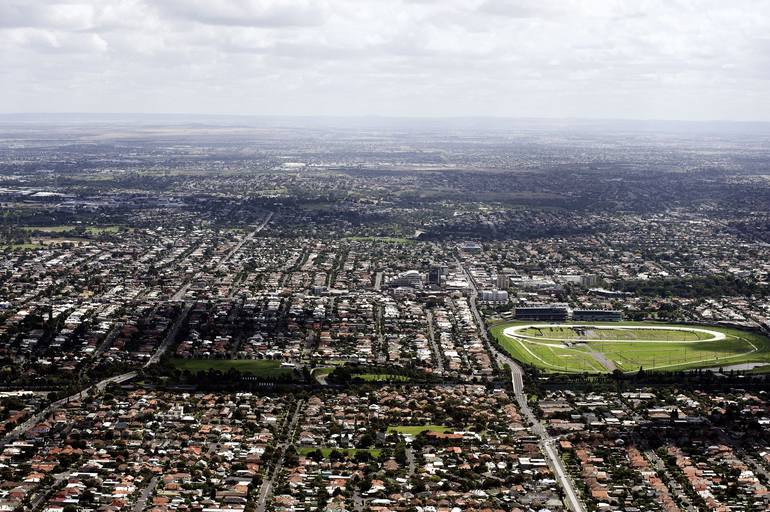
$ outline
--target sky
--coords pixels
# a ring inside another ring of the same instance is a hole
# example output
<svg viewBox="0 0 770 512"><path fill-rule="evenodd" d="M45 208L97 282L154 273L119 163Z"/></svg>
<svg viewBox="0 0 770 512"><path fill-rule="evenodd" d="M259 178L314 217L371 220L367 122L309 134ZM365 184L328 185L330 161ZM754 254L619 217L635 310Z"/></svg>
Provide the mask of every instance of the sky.
<svg viewBox="0 0 770 512"><path fill-rule="evenodd" d="M340 116L478 117L770 121L770 0L747 0L0 0L0 113L43 112L103 112Z"/></svg>

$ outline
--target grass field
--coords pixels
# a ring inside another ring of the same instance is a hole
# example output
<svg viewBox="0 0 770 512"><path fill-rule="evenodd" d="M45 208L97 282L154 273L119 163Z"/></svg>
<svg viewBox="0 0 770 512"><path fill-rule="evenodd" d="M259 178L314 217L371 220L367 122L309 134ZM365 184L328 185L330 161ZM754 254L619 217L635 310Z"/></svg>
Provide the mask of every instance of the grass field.
<svg viewBox="0 0 770 512"><path fill-rule="evenodd" d="M640 369L668 371L708 367L716 367L749 362L770 362L770 338L757 333L724 327L672 325L646 322L588 323L553 324L548 322L510 322L492 327L490 331L500 344L515 359L550 372L583 373L600 373L618 370L631 373Z"/></svg>
<svg viewBox="0 0 770 512"><path fill-rule="evenodd" d="M427 432L427 431L444 433L452 431L454 429L440 425L432 425L427 425L410 426L406 425L389 426L387 430L388 433L394 432L406 435L416 436L423 432Z"/></svg>
<svg viewBox="0 0 770 512"><path fill-rule="evenodd" d="M290 368L281 368L279 361L269 360L226 360L204 359L173 359L171 365L181 370L188 370L194 373L207 371L211 369L226 372L232 368L240 372L266 377L273 377L289 375L294 371Z"/></svg>
<svg viewBox="0 0 770 512"><path fill-rule="evenodd" d="M632 340L687 341L708 340L711 336L705 333L692 331L664 330L645 330L602 328L587 329L583 331L571 328L558 327L543 329L529 328L518 331L522 335L562 340L586 339L599 341L604 340Z"/></svg>
<svg viewBox="0 0 770 512"><path fill-rule="evenodd" d="M66 225L56 225L54 226L39 226L41 227L31 226L22 228L27 231L35 231L45 233L64 233L76 230L81 229L86 233L92 235L98 235L104 233L113 234L125 229L120 226L113 225L101 226Z"/></svg>
<svg viewBox="0 0 770 512"><path fill-rule="evenodd" d="M120 226L111 225L113 226L88 226L85 230L88 234L97 235L104 233L113 234L120 232L124 228Z"/></svg>
<svg viewBox="0 0 770 512"><path fill-rule="evenodd" d="M303 446L297 448L297 452L301 455L306 455L316 450L320 450L324 458L329 458L330 454L335 450L344 453L349 457L354 456L358 452L367 452L374 458L378 458L381 453L381 449L371 448L365 449L343 448L313 447Z"/></svg>
<svg viewBox="0 0 770 512"><path fill-rule="evenodd" d="M22 228L26 231L37 231L47 233L60 233L68 231L75 229L75 226L63 225L59 225L57 226L31 226Z"/></svg>

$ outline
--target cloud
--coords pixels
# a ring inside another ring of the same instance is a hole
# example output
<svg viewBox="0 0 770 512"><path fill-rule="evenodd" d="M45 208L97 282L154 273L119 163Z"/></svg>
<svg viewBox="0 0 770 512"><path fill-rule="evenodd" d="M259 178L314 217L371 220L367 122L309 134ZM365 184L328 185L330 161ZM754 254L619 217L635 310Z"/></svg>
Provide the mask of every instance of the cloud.
<svg viewBox="0 0 770 512"><path fill-rule="evenodd" d="M107 0L103 1L87 0L3 0L0 4L0 29L17 28L29 28L52 29L73 32L81 32L86 31L101 32L124 28L131 28L135 30L150 30L155 27L152 23L147 25L150 7L142 0Z"/></svg>
<svg viewBox="0 0 770 512"><path fill-rule="evenodd" d="M89 25L93 12L93 7L86 4L58 4L51 2L30 2L22 0L7 0L0 3L0 27L11 28L34 27L56 27L76 30L85 28Z"/></svg>
<svg viewBox="0 0 770 512"><path fill-rule="evenodd" d="M767 36L770 31L770 3L759 0L638 0L279 0L1 0L0 5L0 111L130 110L148 111L322 114L473 115L704 118L770 118L770 70Z"/></svg>
<svg viewBox="0 0 770 512"><path fill-rule="evenodd" d="M99 54L107 51L109 46L106 40L97 34L89 33L76 33L60 32L35 28L33 29L16 29L8 35L8 39L20 48L43 53L78 53L90 55Z"/></svg>
<svg viewBox="0 0 770 512"><path fill-rule="evenodd" d="M558 4L549 0L536 1L532 0L485 0L478 8L478 12L488 14L502 16L512 18L545 18L554 17L562 14L566 11ZM565 0L562 5L567 3Z"/></svg>
<svg viewBox="0 0 770 512"><path fill-rule="evenodd" d="M327 14L325 3L321 0L159 0L156 7L166 16L213 25L261 27L312 26L323 24Z"/></svg>

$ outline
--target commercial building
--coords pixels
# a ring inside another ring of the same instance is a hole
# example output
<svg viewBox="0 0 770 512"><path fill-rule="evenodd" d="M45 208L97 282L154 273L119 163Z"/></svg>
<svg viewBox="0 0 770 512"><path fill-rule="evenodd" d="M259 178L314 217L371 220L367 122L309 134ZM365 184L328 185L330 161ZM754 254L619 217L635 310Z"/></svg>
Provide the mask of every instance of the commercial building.
<svg viewBox="0 0 770 512"><path fill-rule="evenodd" d="M548 291L555 291L562 290L563 286L557 283L552 279L547 277L541 276L536 277L527 277L511 278L510 282L512 286L525 290Z"/></svg>
<svg viewBox="0 0 770 512"><path fill-rule="evenodd" d="M478 254L482 252L483 248L479 243L473 242L466 242L460 245L460 250L466 253L471 254Z"/></svg>
<svg viewBox="0 0 770 512"><path fill-rule="evenodd" d="M503 304L507 303L509 299L509 295L507 291L501 290L482 290L479 299L483 302L496 303Z"/></svg>
<svg viewBox="0 0 770 512"><path fill-rule="evenodd" d="M418 270L409 270L399 274L392 278L387 282L387 286L391 288L403 287L420 288L422 287L422 277Z"/></svg>
<svg viewBox="0 0 770 512"><path fill-rule="evenodd" d="M560 274L555 277L555 280L561 283L565 283L585 287L587 288L596 286L599 281L598 276L594 274Z"/></svg>

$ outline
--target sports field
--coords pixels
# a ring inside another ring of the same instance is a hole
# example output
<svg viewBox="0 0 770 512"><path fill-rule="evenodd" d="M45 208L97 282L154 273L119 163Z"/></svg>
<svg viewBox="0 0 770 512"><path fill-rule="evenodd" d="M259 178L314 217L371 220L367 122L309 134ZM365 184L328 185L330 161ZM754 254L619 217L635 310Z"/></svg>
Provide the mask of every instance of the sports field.
<svg viewBox="0 0 770 512"><path fill-rule="evenodd" d="M312 452L319 451L324 458L329 458L332 452L337 451L344 454L349 457L354 456L358 452L368 452L373 458L377 458L381 455L381 450L376 448L361 448L357 449L349 448L339 448L319 447L303 446L298 448L297 449L298 453L305 456Z"/></svg>
<svg viewBox="0 0 770 512"><path fill-rule="evenodd" d="M181 370L188 370L193 373L204 372L211 370L217 370L223 372L234 369L242 373L248 373L256 376L267 377L277 377L291 375L293 371L291 368L287 368L281 367L280 361L270 360L228 360L206 359L174 359L170 361L173 366Z"/></svg>
<svg viewBox="0 0 770 512"><path fill-rule="evenodd" d="M668 371L696 368L725 366L740 363L770 361L770 339L760 334L731 328L696 325L673 325L649 322L583 323L512 322L493 327L490 332L515 359L551 372L583 373L599 373L615 371L632 372L640 369Z"/></svg>

